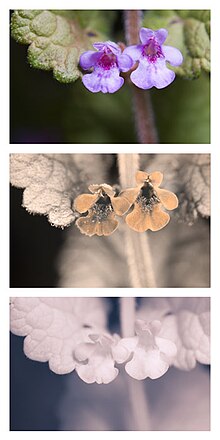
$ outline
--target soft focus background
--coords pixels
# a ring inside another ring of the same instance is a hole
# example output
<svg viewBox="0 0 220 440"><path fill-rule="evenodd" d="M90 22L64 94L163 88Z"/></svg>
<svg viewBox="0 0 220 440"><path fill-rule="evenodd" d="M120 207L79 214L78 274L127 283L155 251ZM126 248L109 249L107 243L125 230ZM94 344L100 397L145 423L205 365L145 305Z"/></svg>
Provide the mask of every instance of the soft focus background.
<svg viewBox="0 0 220 440"><path fill-rule="evenodd" d="M133 120L131 93L127 85L113 95L93 94L86 90L79 79L75 84L63 84L53 79L52 72L41 71L30 67L27 61L27 46L22 46L11 39L11 104L10 108L11 112L10 139L11 143L133 143L137 142ZM150 89L160 143L210 143L210 132L209 110L210 106L210 87L208 74L203 73L199 79L191 80L176 79L169 87L161 90ZM114 26L111 30L112 36L117 41L124 41L122 11L117 11Z"/></svg>
<svg viewBox="0 0 220 440"><path fill-rule="evenodd" d="M68 375L57 375L50 371L47 363L36 362L26 358L23 352L23 338L11 335L11 430L43 430L134 430L127 392L127 380L134 380L123 374L123 367L115 381L107 385L85 384L74 372ZM164 431L169 430L210 430L209 416L210 410L210 390L209 367L197 364L196 368L188 372L179 370L173 367L163 376L156 380L146 379L143 384L148 398L152 430ZM119 332L118 323L118 298L107 298L111 308L110 319L111 332Z"/></svg>

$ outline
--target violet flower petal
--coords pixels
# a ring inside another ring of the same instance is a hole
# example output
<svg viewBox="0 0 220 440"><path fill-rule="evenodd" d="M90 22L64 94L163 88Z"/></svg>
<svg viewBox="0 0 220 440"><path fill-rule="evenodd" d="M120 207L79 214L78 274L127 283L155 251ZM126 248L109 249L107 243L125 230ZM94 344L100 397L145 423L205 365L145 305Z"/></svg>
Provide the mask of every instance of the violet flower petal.
<svg viewBox="0 0 220 440"><path fill-rule="evenodd" d="M126 71L130 70L134 63L132 59L129 55L123 53L123 54L118 56L117 59L117 63L120 70L120 71L124 72L128 72Z"/></svg>
<svg viewBox="0 0 220 440"><path fill-rule="evenodd" d="M158 62L156 66L152 66L152 69L150 65L150 67L148 70L149 75L151 75L151 79L152 83L156 88L161 89L167 86L173 82L175 78L175 73L171 70L167 68L164 61L160 61L162 62Z"/></svg>
<svg viewBox="0 0 220 440"><path fill-rule="evenodd" d="M106 47L107 48L114 54L117 55L121 54L121 50L119 46L115 43L111 41L107 41L102 43L102 42L95 43L94 42L93 47L99 51L103 51Z"/></svg>
<svg viewBox="0 0 220 440"><path fill-rule="evenodd" d="M94 93L96 93L100 91L103 93L113 93L117 91L123 84L124 83L124 79L123 78L119 76L119 70L118 68L114 68L110 70L105 70L100 68L96 68L91 74L88 74L84 75L82 79L83 83L88 90Z"/></svg>
<svg viewBox="0 0 220 440"><path fill-rule="evenodd" d="M90 91L94 93L96 93L100 91L101 89L101 76L99 76L97 71L94 71L90 74L85 74L82 79L82 81L85 87Z"/></svg>
<svg viewBox="0 0 220 440"><path fill-rule="evenodd" d="M148 89L152 87L153 87L154 84L152 82L151 76L148 74L149 66L145 63L140 62L137 68L134 72L132 72L130 77L132 82L138 87L142 89Z"/></svg>
<svg viewBox="0 0 220 440"><path fill-rule="evenodd" d="M131 57L134 62L140 59L142 53L143 47L143 46L139 44L140 45L133 45L128 47L123 51L123 55L127 55Z"/></svg>
<svg viewBox="0 0 220 440"><path fill-rule="evenodd" d="M86 70L94 66L99 59L101 57L102 53L93 51L85 51L80 57L79 63L81 67L85 70Z"/></svg>
<svg viewBox="0 0 220 440"><path fill-rule="evenodd" d="M172 66L179 66L183 61L183 57L181 53L178 49L171 46L164 46L163 45L162 50L167 62L168 61Z"/></svg>
<svg viewBox="0 0 220 440"><path fill-rule="evenodd" d="M149 38L155 37L155 32L152 30L148 28L141 28L139 34L140 40L142 44L144 44L148 43Z"/></svg>
<svg viewBox="0 0 220 440"><path fill-rule="evenodd" d="M150 29L146 28L141 28L139 36L142 43L143 44L147 44L150 38L155 38L155 39L160 45L163 44L166 39L168 35L168 31L167 30L162 28L158 30L154 31Z"/></svg>
<svg viewBox="0 0 220 440"><path fill-rule="evenodd" d="M169 85L173 81L175 77L175 73L171 70L167 68L164 60L159 62L155 64L156 65L144 62L140 62L138 67L131 75L131 79L134 84L138 87L144 89L148 89L152 87L155 87L159 89L163 88Z"/></svg>
<svg viewBox="0 0 220 440"><path fill-rule="evenodd" d="M155 33L155 38L157 42L161 45L163 44L166 39L168 35L168 31L166 29L162 28L153 32Z"/></svg>

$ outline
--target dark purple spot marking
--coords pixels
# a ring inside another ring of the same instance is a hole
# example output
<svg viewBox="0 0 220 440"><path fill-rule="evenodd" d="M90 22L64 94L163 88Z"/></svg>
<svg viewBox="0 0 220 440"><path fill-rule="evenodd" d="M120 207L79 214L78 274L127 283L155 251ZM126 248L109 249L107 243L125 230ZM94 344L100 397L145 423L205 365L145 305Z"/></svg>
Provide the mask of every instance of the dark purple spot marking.
<svg viewBox="0 0 220 440"><path fill-rule="evenodd" d="M116 66L116 61L117 61L116 57L113 53L109 52L111 53L103 53L103 54L99 60L97 64L105 70L110 70L111 68Z"/></svg>
<svg viewBox="0 0 220 440"><path fill-rule="evenodd" d="M150 63L154 63L156 62L158 58L164 57L161 46L156 42L155 38L150 38L148 43L144 46L142 53L143 56L147 58Z"/></svg>

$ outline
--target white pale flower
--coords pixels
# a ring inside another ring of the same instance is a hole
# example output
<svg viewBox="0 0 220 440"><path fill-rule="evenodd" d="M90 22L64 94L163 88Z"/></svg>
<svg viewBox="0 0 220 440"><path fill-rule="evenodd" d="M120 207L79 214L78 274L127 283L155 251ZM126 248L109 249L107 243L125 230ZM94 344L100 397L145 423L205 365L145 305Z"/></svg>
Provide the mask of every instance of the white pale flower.
<svg viewBox="0 0 220 440"><path fill-rule="evenodd" d="M128 361L125 366L126 372L132 377L138 380L144 379L148 377L155 380L165 374L176 355L176 345L168 339L163 338L159 336L161 325L160 321L155 320L148 324L142 320L137 320L135 324L135 331L137 336L121 339L114 350L114 354L115 360L119 363Z"/></svg>
<svg viewBox="0 0 220 440"><path fill-rule="evenodd" d="M79 344L74 351L74 355L77 361L76 371L81 379L87 383L92 383L96 382L99 384L103 383L107 384L114 380L117 376L119 371L115 366L115 361L113 357L112 348L118 341L118 336L116 335L112 336L108 334L93 334L89 336L91 342Z"/></svg>

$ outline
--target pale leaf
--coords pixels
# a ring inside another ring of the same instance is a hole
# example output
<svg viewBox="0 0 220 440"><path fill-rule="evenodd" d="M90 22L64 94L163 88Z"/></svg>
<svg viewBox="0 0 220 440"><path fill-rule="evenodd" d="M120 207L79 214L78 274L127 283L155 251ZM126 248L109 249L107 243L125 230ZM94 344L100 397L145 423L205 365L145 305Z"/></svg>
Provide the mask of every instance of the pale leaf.
<svg viewBox="0 0 220 440"><path fill-rule="evenodd" d="M99 155L63 154L11 154L10 163L10 173L11 185L25 189L23 195L23 205L29 213L46 215L51 224L58 227L64 227L68 226L75 220L77 215L73 208L73 201L78 194L88 191L88 187L90 183L94 183L96 179L101 179L100 182L105 178L106 162L109 164L110 160L110 155Z"/></svg>
<svg viewBox="0 0 220 440"><path fill-rule="evenodd" d="M177 367L185 370L189 370L195 367L197 361L203 364L210 364L210 333L209 329L210 311L210 303L209 298L198 298L168 298L164 299L158 298L151 298L144 300L139 312L138 316L145 320L150 321L154 319L159 319L162 323L162 328L159 335L172 341L177 345L177 355L173 363Z"/></svg>
<svg viewBox="0 0 220 440"><path fill-rule="evenodd" d="M93 333L105 328L106 320L106 309L103 300L98 298L22 298L11 298L11 332L19 336L25 336L24 343L24 353L31 359L43 362L48 361L50 369L58 374L65 374L74 370L76 363L73 353L77 344L89 341L88 334Z"/></svg>
<svg viewBox="0 0 220 440"><path fill-rule="evenodd" d="M193 154L171 155L165 154L163 155L159 155L149 156L141 155L141 161L146 168L146 157L148 160L147 168L150 172L155 169L161 170L164 174L163 187L174 192L178 196L179 202L178 208L171 215L188 224L192 224L200 217L208 218L210 215L210 154Z"/></svg>

